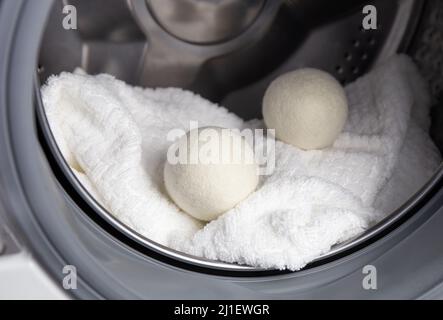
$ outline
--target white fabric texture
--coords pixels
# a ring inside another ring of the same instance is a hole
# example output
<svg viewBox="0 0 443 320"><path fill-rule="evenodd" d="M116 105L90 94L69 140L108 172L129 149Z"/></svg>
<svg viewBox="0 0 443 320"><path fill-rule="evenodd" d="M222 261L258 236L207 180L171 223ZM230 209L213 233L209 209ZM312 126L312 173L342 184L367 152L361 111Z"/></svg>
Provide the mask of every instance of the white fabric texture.
<svg viewBox="0 0 443 320"><path fill-rule="evenodd" d="M57 142L67 161L85 187L117 218L147 238L181 251L206 258L266 268L298 270L336 245L357 235L408 199L429 178L440 163L439 153L428 137L430 98L424 83L410 59L405 56L394 56L382 65L346 88L349 104L349 117L344 130L332 147L324 150L304 151L278 141L275 150L276 167L272 175L262 177L258 189L241 203L215 220L205 225L179 210L169 199L164 191L163 171L167 150L171 143L167 141L167 133L174 128L189 129L189 121L198 121L200 126L217 126L231 128L250 128L263 127L262 120L246 122L226 110L192 93L179 89L144 89L132 87L107 75L89 76L80 71L52 76L41 90L48 119Z"/></svg>

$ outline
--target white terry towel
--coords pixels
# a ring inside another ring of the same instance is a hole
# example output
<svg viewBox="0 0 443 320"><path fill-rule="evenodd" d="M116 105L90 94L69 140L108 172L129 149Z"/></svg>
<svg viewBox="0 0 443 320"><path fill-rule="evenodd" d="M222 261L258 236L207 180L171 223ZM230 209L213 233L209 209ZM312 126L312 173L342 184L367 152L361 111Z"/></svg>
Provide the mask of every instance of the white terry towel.
<svg viewBox="0 0 443 320"><path fill-rule="evenodd" d="M168 199L163 186L163 167L168 147L167 134L173 128L188 129L190 121L198 121L200 126L212 125L230 128L261 127L264 123L257 121L245 122L225 109L189 92L178 89L144 89L131 87L107 75L89 76L80 71L51 77L42 89L42 95L48 119L57 142L68 163L85 186L113 215L144 236L172 248L206 258L251 265L258 267L297 270L327 251L334 245L357 235L408 198L429 178L440 162L439 154L427 135L430 98L424 83L410 59L405 56L396 56L346 88L350 106L350 115L344 131L331 148L317 151L304 151L277 141L275 153L276 167L272 175L263 177L256 192L218 219L204 225L182 212Z"/></svg>

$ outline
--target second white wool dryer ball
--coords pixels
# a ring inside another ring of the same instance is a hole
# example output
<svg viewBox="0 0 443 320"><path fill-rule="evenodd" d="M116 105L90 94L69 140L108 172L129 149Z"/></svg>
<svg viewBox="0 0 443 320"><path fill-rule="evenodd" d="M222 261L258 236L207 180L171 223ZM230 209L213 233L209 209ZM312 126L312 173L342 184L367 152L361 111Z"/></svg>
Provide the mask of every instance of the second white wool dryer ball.
<svg viewBox="0 0 443 320"><path fill-rule="evenodd" d="M276 137L284 142L305 150L326 148L332 145L344 127L348 113L348 104L345 92L340 83L331 75L321 70L310 68L305 68L283 74L271 83L265 94L263 102L263 115L267 128L275 129Z"/></svg>
<svg viewBox="0 0 443 320"><path fill-rule="evenodd" d="M258 166L255 161L253 150L246 140L238 133L230 129L215 127L206 127L192 130L178 140L168 152L168 157L164 170L164 178L166 189L170 196L181 209L199 220L210 221L232 208L254 191L258 183Z"/></svg>

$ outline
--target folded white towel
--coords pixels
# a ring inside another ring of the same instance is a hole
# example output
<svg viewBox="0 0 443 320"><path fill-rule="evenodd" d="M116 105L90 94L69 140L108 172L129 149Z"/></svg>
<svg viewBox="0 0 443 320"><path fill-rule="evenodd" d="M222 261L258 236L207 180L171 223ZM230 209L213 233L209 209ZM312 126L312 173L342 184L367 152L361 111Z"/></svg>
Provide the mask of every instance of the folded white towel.
<svg viewBox="0 0 443 320"><path fill-rule="evenodd" d="M236 207L205 226L179 210L165 195L163 184L163 168L168 147L167 134L173 128L188 129L190 121L198 121L201 126L215 126L238 128L264 126L260 121L245 122L226 110L192 93L179 89L144 89L131 87L107 75L89 76L82 72L66 73L50 78L42 90L43 101L54 136L68 163L88 190L114 215L129 226L148 238L181 251L211 259L248 264L259 267L297 270L340 242L355 236L409 197L429 177L440 162L439 154L427 136L429 104L429 96L424 83L411 61L405 56L396 56L346 88L350 104L350 115L345 129L331 149L317 151L303 151L280 142L275 145L276 168L272 175L262 177L260 188Z"/></svg>

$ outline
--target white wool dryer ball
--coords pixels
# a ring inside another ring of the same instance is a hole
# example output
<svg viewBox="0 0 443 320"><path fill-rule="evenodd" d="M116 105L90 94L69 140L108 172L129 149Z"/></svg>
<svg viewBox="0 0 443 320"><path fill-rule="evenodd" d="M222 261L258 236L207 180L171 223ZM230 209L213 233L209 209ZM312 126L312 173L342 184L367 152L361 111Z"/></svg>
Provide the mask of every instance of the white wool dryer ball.
<svg viewBox="0 0 443 320"><path fill-rule="evenodd" d="M348 113L348 104L345 92L340 83L331 75L323 71L310 68L305 68L283 74L273 81L266 91L263 102L263 116L267 127L275 130L276 137L284 142L305 150L326 148L332 145L344 127Z"/></svg>
<svg viewBox="0 0 443 320"><path fill-rule="evenodd" d="M175 203L184 211L199 220L208 221L214 220L220 215L233 207L254 191L258 183L258 166L255 161L253 149L241 135L233 130L219 127L205 127L192 130L182 137L169 149L164 171L164 178L166 190Z"/></svg>

